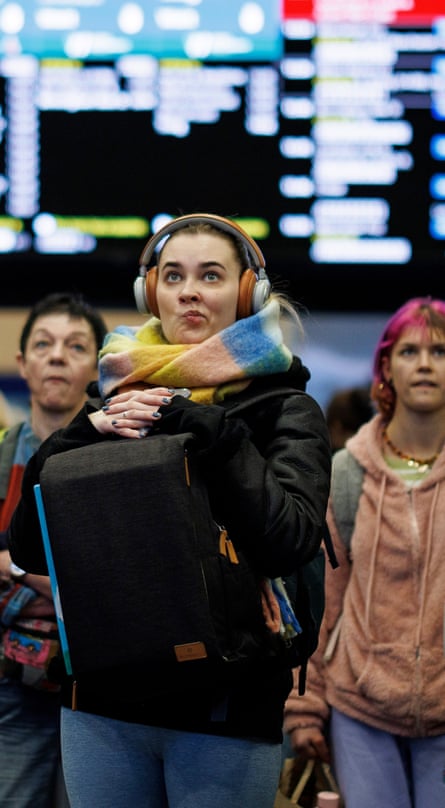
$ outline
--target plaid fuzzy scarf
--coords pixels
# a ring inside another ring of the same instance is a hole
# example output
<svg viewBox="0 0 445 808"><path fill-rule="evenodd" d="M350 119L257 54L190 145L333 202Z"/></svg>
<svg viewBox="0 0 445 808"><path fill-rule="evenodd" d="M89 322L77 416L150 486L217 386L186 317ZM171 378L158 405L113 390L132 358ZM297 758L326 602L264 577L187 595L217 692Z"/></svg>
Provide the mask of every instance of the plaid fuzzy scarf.
<svg viewBox="0 0 445 808"><path fill-rule="evenodd" d="M192 401L209 404L220 401L227 395L239 392L245 388L253 377L268 375L288 370L292 361L292 354L284 344L280 324L280 308L278 302L272 299L256 314L237 321L219 333L198 344L169 344L163 335L160 320L154 317L141 327L119 326L107 336L99 355L99 387L102 398L112 395L117 389L143 385L149 386L188 387L192 392Z"/></svg>

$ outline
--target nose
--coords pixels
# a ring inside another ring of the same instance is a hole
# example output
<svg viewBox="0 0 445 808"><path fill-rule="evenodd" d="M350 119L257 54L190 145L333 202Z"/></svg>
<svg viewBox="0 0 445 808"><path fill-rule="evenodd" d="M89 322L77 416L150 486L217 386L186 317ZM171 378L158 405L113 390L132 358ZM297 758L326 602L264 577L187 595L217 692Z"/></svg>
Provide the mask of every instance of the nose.
<svg viewBox="0 0 445 808"><path fill-rule="evenodd" d="M190 300L198 300L200 296L198 288L194 279L189 277L184 282L181 288L180 293L180 299L185 301Z"/></svg>
<svg viewBox="0 0 445 808"><path fill-rule="evenodd" d="M422 348L419 353L419 366L427 369L431 369L431 356L430 351L426 348Z"/></svg>
<svg viewBox="0 0 445 808"><path fill-rule="evenodd" d="M50 361L54 363L63 363L65 360L65 351L63 342L53 341L55 342L51 345L50 356Z"/></svg>

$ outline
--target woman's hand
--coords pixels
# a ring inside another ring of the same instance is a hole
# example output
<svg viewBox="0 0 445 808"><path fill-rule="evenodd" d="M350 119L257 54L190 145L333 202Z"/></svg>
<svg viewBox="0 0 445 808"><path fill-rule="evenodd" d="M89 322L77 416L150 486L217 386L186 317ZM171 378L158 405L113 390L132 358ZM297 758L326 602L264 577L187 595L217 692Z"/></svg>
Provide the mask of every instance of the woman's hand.
<svg viewBox="0 0 445 808"><path fill-rule="evenodd" d="M291 740L293 751L306 759L321 759L323 762L330 763L331 761L329 748L324 735L318 727L313 726L304 728L293 730L291 734Z"/></svg>
<svg viewBox="0 0 445 808"><path fill-rule="evenodd" d="M141 390L132 390L115 395L107 399L101 410L89 414L89 418L94 427L102 434L110 433L130 438L145 438L154 424L162 417L159 408L169 404L176 391L165 387L158 387Z"/></svg>

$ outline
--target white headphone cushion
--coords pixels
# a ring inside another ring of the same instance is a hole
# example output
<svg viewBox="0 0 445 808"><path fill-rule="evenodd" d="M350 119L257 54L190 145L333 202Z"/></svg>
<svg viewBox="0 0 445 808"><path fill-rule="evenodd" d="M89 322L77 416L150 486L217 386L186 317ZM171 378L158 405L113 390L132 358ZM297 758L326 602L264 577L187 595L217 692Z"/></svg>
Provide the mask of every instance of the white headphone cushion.
<svg viewBox="0 0 445 808"><path fill-rule="evenodd" d="M138 276L135 280L133 286L134 296L136 304L137 309L141 314L145 314L150 313L147 305L146 294L146 279L142 276Z"/></svg>

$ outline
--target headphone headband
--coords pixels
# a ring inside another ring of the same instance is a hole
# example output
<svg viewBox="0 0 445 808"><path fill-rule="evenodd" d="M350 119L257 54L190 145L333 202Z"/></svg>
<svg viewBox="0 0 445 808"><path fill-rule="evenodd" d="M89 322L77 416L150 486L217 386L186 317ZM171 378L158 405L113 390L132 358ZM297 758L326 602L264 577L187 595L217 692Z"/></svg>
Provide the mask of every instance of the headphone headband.
<svg viewBox="0 0 445 808"><path fill-rule="evenodd" d="M265 259L260 249L254 240L235 222L226 218L217 215L196 213L178 217L160 228L149 240L145 246L140 257L140 264L143 268L148 266L158 245L165 237L190 224L208 224L241 240L246 248L249 258L251 259L253 268L257 271L261 270L265 268Z"/></svg>

